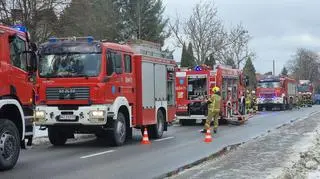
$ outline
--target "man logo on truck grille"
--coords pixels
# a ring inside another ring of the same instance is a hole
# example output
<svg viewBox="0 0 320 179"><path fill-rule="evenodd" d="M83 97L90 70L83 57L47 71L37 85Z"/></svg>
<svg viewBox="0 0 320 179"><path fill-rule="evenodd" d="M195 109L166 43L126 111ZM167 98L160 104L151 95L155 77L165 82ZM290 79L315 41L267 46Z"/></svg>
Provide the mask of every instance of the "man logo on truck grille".
<svg viewBox="0 0 320 179"><path fill-rule="evenodd" d="M75 97L75 89L65 88L63 89L59 89L59 98L62 99L74 99Z"/></svg>

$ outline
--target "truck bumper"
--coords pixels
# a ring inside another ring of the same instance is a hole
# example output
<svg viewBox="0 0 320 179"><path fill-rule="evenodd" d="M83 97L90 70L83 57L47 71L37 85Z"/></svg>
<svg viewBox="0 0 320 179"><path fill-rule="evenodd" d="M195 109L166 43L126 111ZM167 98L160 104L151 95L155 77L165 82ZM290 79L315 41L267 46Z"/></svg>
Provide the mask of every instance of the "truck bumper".
<svg viewBox="0 0 320 179"><path fill-rule="evenodd" d="M201 115L192 115L188 116L176 116L177 121L178 120L182 119L189 120L195 120L193 119L200 120L207 119L207 116Z"/></svg>
<svg viewBox="0 0 320 179"><path fill-rule="evenodd" d="M283 98L279 97L274 97L276 98L257 98L257 104L260 105L270 105L279 104L283 104Z"/></svg>
<svg viewBox="0 0 320 179"><path fill-rule="evenodd" d="M35 124L38 126L42 126L65 125L74 125L97 126L101 126L106 125L108 118L114 118L114 113L109 111L111 105L98 105L84 106L80 106L75 110L61 110L56 106L48 106L42 105L44 106L36 106L35 115Z"/></svg>

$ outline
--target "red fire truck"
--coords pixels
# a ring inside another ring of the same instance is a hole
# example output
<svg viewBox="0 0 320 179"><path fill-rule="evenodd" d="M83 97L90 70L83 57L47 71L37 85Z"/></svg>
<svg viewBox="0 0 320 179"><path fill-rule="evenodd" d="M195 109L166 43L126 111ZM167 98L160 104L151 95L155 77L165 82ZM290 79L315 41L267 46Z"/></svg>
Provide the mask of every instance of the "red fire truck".
<svg viewBox="0 0 320 179"><path fill-rule="evenodd" d="M218 86L220 88L222 97L222 103L221 110L222 114L221 119L230 119L236 114L245 114L244 107L245 103L244 96L246 81L243 74L240 70L227 67L220 65L213 70L209 68L205 67L197 66L193 70L189 69L178 69L176 73L176 92L177 110L176 117L182 125L191 124L195 123L197 121L205 121L207 114L207 105L205 101L212 93L211 89L215 86Z"/></svg>
<svg viewBox="0 0 320 179"><path fill-rule="evenodd" d="M257 90L257 94L256 92L257 98L258 110L260 111L264 108L266 108L266 110L271 110L274 108L280 108L280 110L292 109L292 108L295 104L297 100L296 98L297 96L297 81L288 77L281 77L269 76L265 78L258 81Z"/></svg>
<svg viewBox="0 0 320 179"><path fill-rule="evenodd" d="M35 44L29 42L28 34L25 27L21 26L8 27L0 25L0 47L1 51L0 56L0 170L6 170L14 167L18 159L20 152L20 147L25 148L26 146L25 139L29 139L28 144L31 146L33 134L33 125L32 121L33 111L33 88L32 75L36 70L36 56L35 52L36 48Z"/></svg>
<svg viewBox="0 0 320 179"><path fill-rule="evenodd" d="M132 136L132 128L142 129L147 128L151 138L160 138L167 129L167 124L175 119L175 100L174 96L175 88L174 74L176 64L173 59L169 59L162 53L159 45L143 41L130 42L129 45L123 45L101 41L96 41L91 37L85 38L52 38L39 48L39 68L37 76L37 90L39 94L37 101L35 116L36 124L48 128L49 141L54 145L64 145L67 139L73 137L75 133L92 133L99 137L105 138L114 145L121 145Z"/></svg>

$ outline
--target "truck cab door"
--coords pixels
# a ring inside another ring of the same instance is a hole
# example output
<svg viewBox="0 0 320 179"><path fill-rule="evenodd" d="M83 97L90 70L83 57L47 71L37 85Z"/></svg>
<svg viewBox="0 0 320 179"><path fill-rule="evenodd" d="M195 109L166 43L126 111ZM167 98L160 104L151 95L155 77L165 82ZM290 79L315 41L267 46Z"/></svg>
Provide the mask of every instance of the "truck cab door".
<svg viewBox="0 0 320 179"><path fill-rule="evenodd" d="M122 82L120 88L121 93L129 100L129 103L133 103L135 99L135 78L133 78L133 75L134 71L133 66L132 55L130 54L124 53L123 56L123 66L124 72L122 76Z"/></svg>
<svg viewBox="0 0 320 179"><path fill-rule="evenodd" d="M16 36L9 36L9 47L11 68L10 71L10 88L11 94L15 95L19 98L20 102L24 105L32 105L33 84L30 80L30 74L28 71L27 58L28 56L26 52L28 47L26 41L20 37L15 35Z"/></svg>
<svg viewBox="0 0 320 179"><path fill-rule="evenodd" d="M109 48L106 52L106 71L107 71L105 79L106 85L106 95L109 101L111 98L112 100L114 99L121 94L121 88L120 88L122 76L123 74L122 62L122 58L121 53L110 49Z"/></svg>

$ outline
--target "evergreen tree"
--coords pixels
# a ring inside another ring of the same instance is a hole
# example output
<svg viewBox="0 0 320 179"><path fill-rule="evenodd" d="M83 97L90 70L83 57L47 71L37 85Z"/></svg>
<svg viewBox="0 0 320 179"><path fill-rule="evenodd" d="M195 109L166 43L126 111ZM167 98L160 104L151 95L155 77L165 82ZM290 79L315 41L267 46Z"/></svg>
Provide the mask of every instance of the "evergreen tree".
<svg viewBox="0 0 320 179"><path fill-rule="evenodd" d="M193 51L192 43L189 43L187 50L186 54L187 52L187 58L188 66L193 67L195 64L195 60L194 56Z"/></svg>
<svg viewBox="0 0 320 179"><path fill-rule="evenodd" d="M281 70L281 75L283 75L287 76L288 75L288 71L285 66L284 68L283 66L282 72Z"/></svg>
<svg viewBox="0 0 320 179"><path fill-rule="evenodd" d="M214 55L212 54L211 53L207 59L206 59L204 63L206 63L204 64L210 67L213 67L214 64L215 66L216 62L214 58Z"/></svg>
<svg viewBox="0 0 320 179"><path fill-rule="evenodd" d="M93 17L92 13L93 11L91 3L87 0L72 0L70 4L65 8L60 18L60 22L59 23L60 29L58 29L58 35L66 37L67 36L85 36L89 35L92 30L93 26L89 23L92 22ZM81 13L78 12L81 10Z"/></svg>
<svg viewBox="0 0 320 179"><path fill-rule="evenodd" d="M93 1L85 0L72 0L70 4L66 7L61 16L60 21L60 31L58 34L62 36L86 36L91 35L97 39L106 39L110 41L119 41L121 25L120 16L118 12L117 6L112 2L115 0L91 0Z"/></svg>
<svg viewBox="0 0 320 179"><path fill-rule="evenodd" d="M246 61L246 63L243 69L244 73L249 79L249 88L253 89L255 88L257 83L256 78L256 71L251 59L252 58L248 58Z"/></svg>
<svg viewBox="0 0 320 179"><path fill-rule="evenodd" d="M183 45L181 59L181 67L189 67L188 58L186 46L184 43Z"/></svg>
<svg viewBox="0 0 320 179"><path fill-rule="evenodd" d="M123 25L122 32L122 36L123 40L134 39L140 39L154 42L159 43L163 45L164 41L169 35L169 34L165 32L165 28L167 25L169 19L163 18L164 8L162 0L118 0L117 3L119 8L118 9L121 14Z"/></svg>

